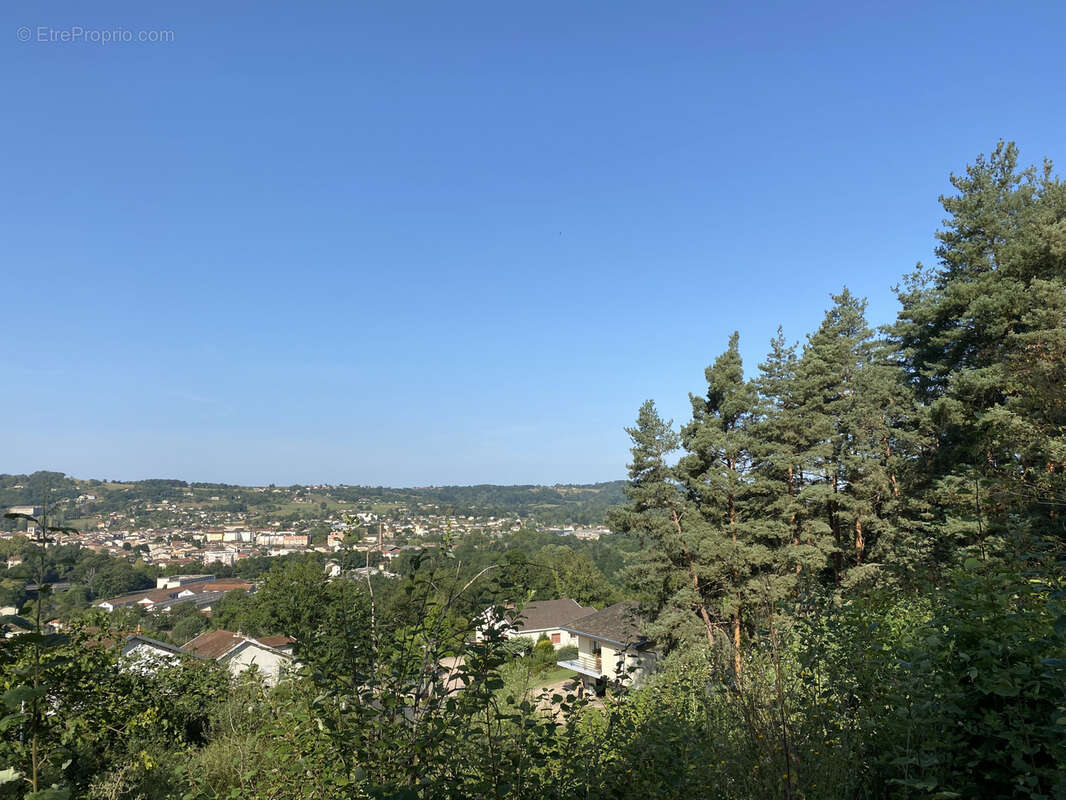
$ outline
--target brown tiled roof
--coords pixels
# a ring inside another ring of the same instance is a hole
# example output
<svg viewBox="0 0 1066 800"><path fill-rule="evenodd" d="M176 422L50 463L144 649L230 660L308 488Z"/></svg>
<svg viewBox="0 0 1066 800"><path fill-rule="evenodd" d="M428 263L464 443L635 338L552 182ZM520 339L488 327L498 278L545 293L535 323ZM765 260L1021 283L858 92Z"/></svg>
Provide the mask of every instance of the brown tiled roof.
<svg viewBox="0 0 1066 800"><path fill-rule="evenodd" d="M563 627L568 631L622 644L632 644L645 642L647 637L640 633L640 624L639 605L633 601L622 601L606 608L575 620Z"/></svg>
<svg viewBox="0 0 1066 800"><path fill-rule="evenodd" d="M216 659L223 655L244 639L244 637L230 631L218 630L204 632L182 646L183 649L205 658Z"/></svg>
<svg viewBox="0 0 1066 800"><path fill-rule="evenodd" d="M207 659L218 659L240 643L246 641L255 642L273 648L280 648L296 641L292 637L284 636L273 636L256 638L221 629L202 633L182 646L182 649Z"/></svg>
<svg viewBox="0 0 1066 800"><path fill-rule="evenodd" d="M567 598L553 600L528 602L521 610L521 616L514 620L514 627L520 632L560 628L595 611L593 607L584 607L572 599Z"/></svg>

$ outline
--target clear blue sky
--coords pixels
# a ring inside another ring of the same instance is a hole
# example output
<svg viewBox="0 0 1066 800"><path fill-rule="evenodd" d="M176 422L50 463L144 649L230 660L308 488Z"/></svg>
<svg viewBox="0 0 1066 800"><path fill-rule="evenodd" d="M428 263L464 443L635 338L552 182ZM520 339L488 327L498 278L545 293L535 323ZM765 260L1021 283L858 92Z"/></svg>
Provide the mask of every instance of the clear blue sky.
<svg viewBox="0 0 1066 800"><path fill-rule="evenodd" d="M242 483L342 482L393 485L586 482L624 477L628 442L623 430L648 396L679 423L688 413L687 392L703 392L703 370L739 328L746 364L753 369L778 325L797 340L818 324L831 294L844 285L869 298L871 323L889 322L896 310L891 286L919 260L930 261L948 177L1004 138L1018 141L1024 161L1066 160L1066 2L838 3L421 2L301 3L8 0L0 11L3 105L0 231L4 340L0 402L0 472L58 469L85 478L167 477ZM78 27L88 31L173 31L168 43L43 42Z"/></svg>

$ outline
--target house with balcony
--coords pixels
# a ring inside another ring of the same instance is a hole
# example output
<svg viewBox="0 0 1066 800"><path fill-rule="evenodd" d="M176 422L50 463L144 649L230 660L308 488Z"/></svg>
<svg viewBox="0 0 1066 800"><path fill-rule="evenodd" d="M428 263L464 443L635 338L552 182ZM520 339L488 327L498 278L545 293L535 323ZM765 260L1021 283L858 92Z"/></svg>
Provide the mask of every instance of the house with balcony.
<svg viewBox="0 0 1066 800"><path fill-rule="evenodd" d="M609 684L638 684L651 673L655 666L657 657L652 642L640 632L641 621L638 604L632 601L623 601L575 620L562 628L577 642L578 654L576 658L560 660L558 665L579 673L586 690L602 695Z"/></svg>

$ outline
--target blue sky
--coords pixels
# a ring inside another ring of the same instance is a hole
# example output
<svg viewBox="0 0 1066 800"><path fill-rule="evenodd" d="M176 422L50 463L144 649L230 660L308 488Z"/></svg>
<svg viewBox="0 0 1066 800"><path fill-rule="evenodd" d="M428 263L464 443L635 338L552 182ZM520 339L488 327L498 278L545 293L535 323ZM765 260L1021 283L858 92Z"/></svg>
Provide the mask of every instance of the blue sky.
<svg viewBox="0 0 1066 800"><path fill-rule="evenodd" d="M170 477L239 483L333 482L393 485L586 482L624 477L628 442L623 430L648 396L679 423L688 413L687 392L703 392L703 370L738 328L747 367L753 370L779 323L793 340L813 329L841 285L869 298L871 323L889 322L896 310L891 288L919 259L929 263L949 177L1002 138L1017 140L1024 161L1066 160L1066 3L1044 3L336 3L126 3L10 0L0 11L0 71L4 100L0 249L6 330L0 399L0 472L48 468L98 478ZM172 31L170 43L83 41L114 31ZM57 40L80 27L82 42Z"/></svg>

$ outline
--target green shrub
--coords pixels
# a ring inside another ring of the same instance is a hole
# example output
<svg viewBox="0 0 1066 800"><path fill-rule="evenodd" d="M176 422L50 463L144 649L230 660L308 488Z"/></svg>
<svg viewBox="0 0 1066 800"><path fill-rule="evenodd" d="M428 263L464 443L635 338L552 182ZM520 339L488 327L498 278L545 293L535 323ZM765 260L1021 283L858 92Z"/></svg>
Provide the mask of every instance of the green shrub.
<svg viewBox="0 0 1066 800"><path fill-rule="evenodd" d="M534 668L539 671L545 668L554 666L556 662L556 652L554 646L550 640L545 637L540 639L533 648L532 656L534 664Z"/></svg>
<svg viewBox="0 0 1066 800"><path fill-rule="evenodd" d="M910 647L900 653L899 670L878 705L887 711L876 723L877 766L887 782L908 794L973 797L1066 797L1066 619L1062 587L993 563L980 563L972 558L940 594L932 621Z"/></svg>

